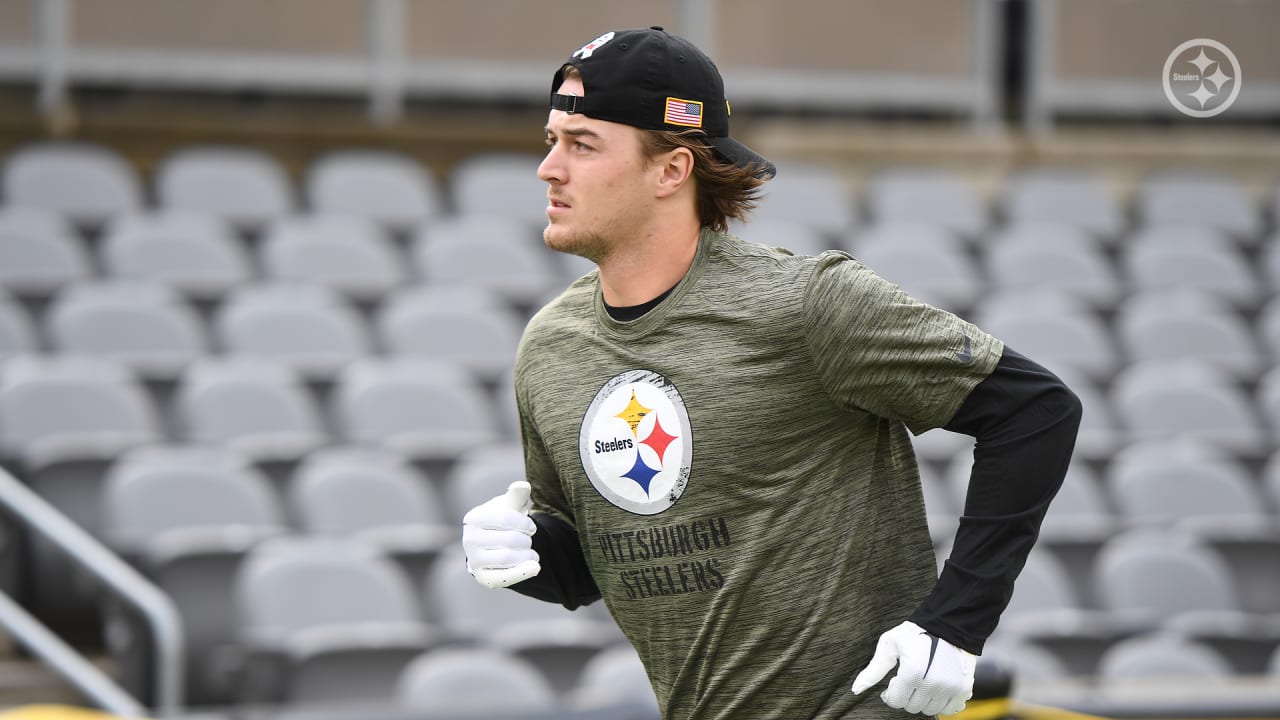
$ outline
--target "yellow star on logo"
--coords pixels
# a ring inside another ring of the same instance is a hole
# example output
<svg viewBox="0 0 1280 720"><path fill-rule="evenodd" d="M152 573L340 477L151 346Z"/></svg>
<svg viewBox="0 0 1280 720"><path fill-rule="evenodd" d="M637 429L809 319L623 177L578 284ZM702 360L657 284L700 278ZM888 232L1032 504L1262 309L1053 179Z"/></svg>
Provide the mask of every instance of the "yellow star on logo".
<svg viewBox="0 0 1280 720"><path fill-rule="evenodd" d="M627 422L635 436L638 425L645 416L653 410L644 406L639 403L633 388L629 403L623 410L615 416Z"/></svg>

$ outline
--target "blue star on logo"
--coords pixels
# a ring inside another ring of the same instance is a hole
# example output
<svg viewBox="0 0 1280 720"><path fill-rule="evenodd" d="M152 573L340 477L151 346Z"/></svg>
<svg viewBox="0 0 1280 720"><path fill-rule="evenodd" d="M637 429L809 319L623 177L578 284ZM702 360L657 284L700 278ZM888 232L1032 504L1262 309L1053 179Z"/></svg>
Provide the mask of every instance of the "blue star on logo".
<svg viewBox="0 0 1280 720"><path fill-rule="evenodd" d="M622 474L622 476L632 480L640 486L648 497L650 482L660 472L646 465L637 451L635 463L630 470Z"/></svg>

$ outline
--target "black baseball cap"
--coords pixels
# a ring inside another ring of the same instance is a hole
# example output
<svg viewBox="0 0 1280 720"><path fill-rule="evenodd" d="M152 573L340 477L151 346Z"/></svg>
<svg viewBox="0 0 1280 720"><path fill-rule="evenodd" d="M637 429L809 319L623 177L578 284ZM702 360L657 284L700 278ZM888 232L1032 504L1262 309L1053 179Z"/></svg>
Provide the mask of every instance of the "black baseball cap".
<svg viewBox="0 0 1280 720"><path fill-rule="evenodd" d="M647 28L613 31L603 34L573 53L554 75L551 90L551 108L650 130L699 129L720 156L739 167L756 168L758 177L767 178L777 174L774 164L729 136L730 107L725 97L722 77L709 57L687 40L665 32L661 26ZM585 96L562 95L556 92L563 81L565 68L571 65L581 74Z"/></svg>

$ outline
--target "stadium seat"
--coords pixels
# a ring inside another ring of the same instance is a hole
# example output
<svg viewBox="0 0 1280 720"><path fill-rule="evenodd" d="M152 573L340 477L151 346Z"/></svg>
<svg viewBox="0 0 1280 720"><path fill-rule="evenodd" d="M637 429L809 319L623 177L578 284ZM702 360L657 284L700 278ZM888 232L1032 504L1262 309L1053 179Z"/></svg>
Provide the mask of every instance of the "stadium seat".
<svg viewBox="0 0 1280 720"><path fill-rule="evenodd" d="M443 209L442 191L433 175L413 157L397 152L363 149L341 149L327 152L307 166L303 180L307 205L312 212L323 214L342 214L367 218L395 231L406 231L442 213Z"/></svg>
<svg viewBox="0 0 1280 720"><path fill-rule="evenodd" d="M967 238L975 237L987 229L989 222L987 207L975 189L958 174L938 168L903 166L882 170L871 178L866 189L866 200L871 218L878 224L910 222L940 226Z"/></svg>
<svg viewBox="0 0 1280 720"><path fill-rule="evenodd" d="M1105 681L1130 681L1138 678L1187 681L1226 680L1235 673L1227 660L1211 647L1177 634L1168 632L1147 634L1122 640L1107 650L1099 660L1098 676Z"/></svg>
<svg viewBox="0 0 1280 720"><path fill-rule="evenodd" d="M0 285L20 300L43 301L63 287L89 279L93 274L90 253L62 218L49 211L27 208L5 207L0 209Z"/></svg>
<svg viewBox="0 0 1280 720"><path fill-rule="evenodd" d="M982 300L972 316L977 325L1018 352L1054 371L1078 372L1096 381L1110 379L1120 367L1121 360L1116 343L1099 316L1075 297L1055 289L1028 289L989 295Z"/></svg>
<svg viewBox="0 0 1280 720"><path fill-rule="evenodd" d="M928 463L920 463L919 470L923 496L931 539L935 548L951 543L958 527L961 505L955 502L953 496L944 479L935 472L932 465Z"/></svg>
<svg viewBox="0 0 1280 720"><path fill-rule="evenodd" d="M816 228L801 221L776 219L772 220L762 220L752 219L752 221L730 228L730 232L743 240L767 246L784 248L797 255L815 256L827 250L842 249L840 243L835 240L844 236L824 234Z"/></svg>
<svg viewBox="0 0 1280 720"><path fill-rule="evenodd" d="M318 285L285 284L246 285L235 290L215 311L212 326L215 344L221 353L270 360L286 364L308 379L330 380L346 365L372 352L371 341L366 324L353 306L334 291Z"/></svg>
<svg viewBox="0 0 1280 720"><path fill-rule="evenodd" d="M1159 225L1142 227L1126 240L1120 256L1122 273L1130 288L1135 291L1174 290L1200 290L1217 295L1240 307L1255 307L1264 297L1259 275L1243 253L1219 231L1211 227L1188 225L1179 226Z"/></svg>
<svg viewBox="0 0 1280 720"><path fill-rule="evenodd" d="M233 668L234 621L231 585L243 556L256 544L287 532L285 521L270 481L236 454L228 450L200 446L156 445L131 450L114 463L106 477L102 510L104 534L110 547L140 568L175 603L182 618L186 658L186 701L199 706L230 703L234 697L229 682ZM107 633L109 649L122 669L139 673L133 683L146 686L150 650L145 633L134 627L130 632ZM117 616L114 622L126 622L124 617Z"/></svg>
<svg viewBox="0 0 1280 720"><path fill-rule="evenodd" d="M1139 292L1128 297L1118 306L1115 324L1117 337L1127 360L1132 363L1158 363L1187 360L1202 362L1219 368L1243 379L1252 379L1263 369L1264 359L1250 327L1226 301L1202 290L1171 290Z"/></svg>
<svg viewBox="0 0 1280 720"><path fill-rule="evenodd" d="M547 220L546 213L548 185L538 178L537 172L542 156L519 153L483 152L468 156L454 166L449 175L448 189L452 200L453 214L461 216L487 216L512 219L527 224L531 229L545 227Z"/></svg>
<svg viewBox="0 0 1280 720"><path fill-rule="evenodd" d="M191 442L228 447L244 455L254 463L295 463L315 448L327 444L327 438L314 400L295 371L277 362L248 358L208 357L189 368L180 379L175 398L176 414L183 438Z"/></svg>
<svg viewBox="0 0 1280 720"><path fill-rule="evenodd" d="M1129 366L1117 376L1112 386L1112 397L1118 417L1128 437L1133 441L1199 439L1217 444L1233 452L1249 456L1264 453L1268 443L1251 398L1220 370L1200 364L1183 362L1174 364L1142 364Z"/></svg>
<svg viewBox="0 0 1280 720"><path fill-rule="evenodd" d="M138 210L143 204L142 184L135 169L116 151L105 146L86 142L46 141L22 145L5 159L2 176L3 196L10 205L51 211L65 216L78 224L97 225L118 215Z"/></svg>
<svg viewBox="0 0 1280 720"><path fill-rule="evenodd" d="M458 523L468 510L506 491L511 482L526 479L524 453L522 446L517 442L499 442L478 446L460 454L444 484L444 495L449 518Z"/></svg>
<svg viewBox="0 0 1280 720"><path fill-rule="evenodd" d="M40 343L35 327L27 310L0 286L0 363L12 356L24 354L33 354L39 351Z"/></svg>
<svg viewBox="0 0 1280 720"><path fill-rule="evenodd" d="M101 357L123 364L144 380L173 381L188 365L208 352L207 332L202 319L185 300L163 285L115 282L73 285L60 291L47 310L43 323L45 336L53 352Z"/></svg>
<svg viewBox="0 0 1280 720"><path fill-rule="evenodd" d="M985 646L982 657L988 661L1014 668L1018 680L1030 683L1045 682L1060 682L1072 674L1065 662L1050 650L1035 643L1014 638L1000 634L998 630Z"/></svg>
<svg viewBox="0 0 1280 720"><path fill-rule="evenodd" d="M943 226L931 226L908 220L882 222L866 229L852 240L853 255L882 277L901 286L908 294L921 301L955 312L961 312L969 308L984 290L976 264L966 253L959 239Z"/></svg>
<svg viewBox="0 0 1280 720"><path fill-rule="evenodd" d="M233 288L251 281L254 277L254 268L248 253L226 223L211 215L175 212L123 215L107 227L99 249L104 272L108 278L123 281L152 282L167 285L195 300L209 302L218 301Z"/></svg>
<svg viewBox="0 0 1280 720"><path fill-rule="evenodd" d="M405 290L386 299L377 311L374 321L379 342L390 355L443 361L466 369L482 381L494 383L514 365L522 328L514 312L491 294L477 288L441 287L428 286Z"/></svg>
<svg viewBox="0 0 1280 720"><path fill-rule="evenodd" d="M481 387L462 369L438 362L408 357L364 359L346 368L337 379L332 406L337 433L345 442L386 448L403 455L433 474L445 472L462 451L493 441L497 431L492 409Z"/></svg>
<svg viewBox="0 0 1280 720"><path fill-rule="evenodd" d="M495 294L526 314L530 314L552 292L563 286L563 271L554 252L545 247L528 225L511 218L492 216L452 216L429 223L411 240L412 259L417 279L430 286L446 287L450 286L473 287Z"/></svg>
<svg viewBox="0 0 1280 720"><path fill-rule="evenodd" d="M1087 303L1090 307L1102 309L1112 306L1122 295L1123 287L1110 261L1094 239L1083 229L1074 226L1024 223L1007 227L995 235L987 246L984 260L989 292L1002 293L1048 290L1060 291Z"/></svg>
<svg viewBox="0 0 1280 720"><path fill-rule="evenodd" d="M1114 241L1127 225L1120 200L1107 187L1103 180L1087 170L1052 167L1034 167L1015 173L1006 180L1001 200L1006 221L1013 226L1042 223L1075 227L1085 231L1104 241Z"/></svg>
<svg viewBox="0 0 1280 720"><path fill-rule="evenodd" d="M1217 228L1249 243L1257 242L1262 225L1262 214L1242 185L1230 177L1197 169L1175 169L1155 173L1141 180L1137 186L1134 201L1138 215L1144 224L1199 225Z"/></svg>
<svg viewBox="0 0 1280 720"><path fill-rule="evenodd" d="M806 163L779 163L777 175L763 186L760 201L749 217L748 225L759 223L806 224L829 242L841 237L854 228L858 221L853 193L844 178L835 170L828 166ZM756 240L765 244L788 247L787 243L780 240L771 242Z"/></svg>
<svg viewBox="0 0 1280 720"><path fill-rule="evenodd" d="M1014 591L1009 604L1001 616L999 630L1003 636L1008 635L1052 647L1060 640L1066 640L1065 645L1084 637L1095 640L1099 648L1109 645L1124 634L1125 630L1114 625L1106 613L1086 608L1073 585L1070 573L1050 550L1038 546L1030 554L1015 583Z"/></svg>
<svg viewBox="0 0 1280 720"><path fill-rule="evenodd" d="M569 692L588 661L600 651L623 640L621 632L611 620L605 622L583 609L572 612L557 604L540 601L509 590L496 591L480 586L469 573L461 546L456 546L442 554L429 577L427 591L431 606L439 615L439 625L454 642L467 642L497 647L532 662L558 693Z"/></svg>
<svg viewBox="0 0 1280 720"><path fill-rule="evenodd" d="M1124 522L1132 526L1173 526L1204 537L1219 535L1239 537L1245 534L1268 534L1274 517L1267 512L1249 473L1243 465L1214 446L1183 440L1168 442L1153 442L1133 444L1118 452L1110 464L1107 485Z"/></svg>
<svg viewBox="0 0 1280 720"><path fill-rule="evenodd" d="M281 165L271 156L259 150L246 147L212 145L183 147L166 156L156 169L154 181L157 203L160 209L211 214L244 229L256 229L268 221L288 214L294 210L295 204L291 182Z"/></svg>
<svg viewBox="0 0 1280 720"><path fill-rule="evenodd" d="M525 714L551 710L557 705L557 694L535 667L527 661L495 648L446 648L431 651L416 658L405 668L397 683L395 698L401 707L465 717L506 717L513 714Z"/></svg>
<svg viewBox="0 0 1280 720"><path fill-rule="evenodd" d="M394 243L374 221L364 217L314 213L275 220L266 227L260 246L260 261L264 277L268 282L319 285L341 294L354 301L372 304L406 280L405 263Z"/></svg>
<svg viewBox="0 0 1280 720"><path fill-rule="evenodd" d="M375 546L398 562L414 582L420 585L431 563L445 546L460 541L460 525L451 518L446 521L446 511L436 486L420 471L394 453L370 447L332 446L319 449L307 456L291 477L287 490L287 506L301 531L308 534L353 537Z"/></svg>
<svg viewBox="0 0 1280 720"><path fill-rule="evenodd" d="M394 696L400 674L414 658L441 643L440 632L422 620L411 585L398 565L367 544L347 539L309 536L277 538L258 545L246 556L234 583L238 643L244 655L240 687L243 701L298 703L302 702L376 700Z"/></svg>
<svg viewBox="0 0 1280 720"><path fill-rule="evenodd" d="M639 655L630 644L623 643L603 650L588 660L582 669L580 678L572 693L573 704L577 706L592 706L607 705L627 700L639 703L649 710L653 717L659 717L657 699Z"/></svg>

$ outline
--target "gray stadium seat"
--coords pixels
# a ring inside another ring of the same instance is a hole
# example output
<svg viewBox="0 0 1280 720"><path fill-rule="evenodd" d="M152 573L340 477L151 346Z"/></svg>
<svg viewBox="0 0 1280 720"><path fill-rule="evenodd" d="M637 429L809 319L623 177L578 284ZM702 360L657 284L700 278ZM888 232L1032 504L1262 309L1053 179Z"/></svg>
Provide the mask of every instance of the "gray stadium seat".
<svg viewBox="0 0 1280 720"><path fill-rule="evenodd" d="M398 566L371 546L352 540L309 536L280 538L257 545L244 559L234 585L235 607L238 620L238 642L245 656L240 688L246 700L286 702L350 701L392 698L400 675L409 662L441 641L439 632L422 620L410 583Z"/></svg>
<svg viewBox="0 0 1280 720"><path fill-rule="evenodd" d="M308 379L327 380L356 359L371 353L371 341L366 324L352 304L330 289L315 285L287 284L246 285L232 292L214 313L212 328L216 346L222 353L270 360L286 364Z"/></svg>
<svg viewBox="0 0 1280 720"><path fill-rule="evenodd" d="M1002 340L1005 344L1053 371L1076 371L1096 380L1110 379L1120 367L1121 359L1116 344L1101 319L1077 298L1054 289L1027 289L986 296L973 314L974 322L985 331Z"/></svg>
<svg viewBox="0 0 1280 720"><path fill-rule="evenodd" d="M171 445L141 447L120 457L106 477L102 510L104 534L109 545L143 570L176 605L183 620L187 669L186 702L195 705L227 704L234 698L230 684L233 661L234 621L231 586L241 560L252 547L266 539L286 533L287 527L270 481L232 451L208 447ZM136 631L108 633L108 647L123 669L144 674L149 669L140 659L150 654L146 636ZM134 682L146 681L145 674Z"/></svg>
<svg viewBox="0 0 1280 720"><path fill-rule="evenodd" d="M157 204L162 209L212 214L242 228L256 228L270 220L289 214L296 206L289 178L278 162L268 154L252 148L231 146L188 146L175 151L162 160L156 171L154 181Z"/></svg>
<svg viewBox="0 0 1280 720"><path fill-rule="evenodd" d="M921 486L926 512L926 518L934 547L939 548L952 542L958 526L961 504L956 503L944 479L935 472L929 463L921 463L919 467Z"/></svg>
<svg viewBox="0 0 1280 720"><path fill-rule="evenodd" d="M303 533L357 538L375 546L400 563L415 582L420 582L432 562L445 546L460 540L460 523L446 519L445 509L437 489L423 473L396 454L376 448L347 446L332 446L312 452L294 472L287 489L288 508Z"/></svg>
<svg viewBox="0 0 1280 720"><path fill-rule="evenodd" d="M356 301L372 304L406 280L405 262L394 243L373 220L359 216L314 213L278 219L266 226L260 247L260 259L265 280L272 282L322 285Z"/></svg>
<svg viewBox="0 0 1280 720"><path fill-rule="evenodd" d="M1203 291L1171 290L1139 292L1128 297L1118 306L1115 324L1116 334L1127 359L1135 363L1154 363L1187 360L1200 361L1220 368L1240 378L1253 378L1263 369L1264 360L1251 329L1242 317L1220 297Z"/></svg>
<svg viewBox="0 0 1280 720"><path fill-rule="evenodd" d="M461 546L456 546L444 552L434 567L428 581L427 592L432 608L439 613L439 625L453 641L477 643L497 647L533 662L559 693L569 692L586 663L601 650L621 641L623 636L612 620L602 620L585 609L570 612L560 605L540 601L506 589L493 590L479 585L468 572Z"/></svg>
<svg viewBox="0 0 1280 720"><path fill-rule="evenodd" d="M542 159L539 155L517 153L487 152L474 154L463 159L450 171L448 186L454 214L462 216L490 216L517 220L535 229L546 226L547 184L538 178L537 171Z"/></svg>
<svg viewBox="0 0 1280 720"><path fill-rule="evenodd" d="M513 367L522 329L516 314L490 293L477 288L429 287L404 290L386 299L375 314L375 327L380 343L390 355L431 359L461 366L485 382L495 382Z"/></svg>
<svg viewBox="0 0 1280 720"><path fill-rule="evenodd" d="M1048 649L1032 642L1001 635L997 632L985 646L982 657L990 661L1014 669L1019 680L1031 683L1042 682L1060 682L1072 674L1064 661Z"/></svg>
<svg viewBox="0 0 1280 720"><path fill-rule="evenodd" d="M622 700L632 700L647 706L655 718L659 712L655 693L648 679L647 673L637 652L630 644L623 643L603 650L588 660L583 668L578 682L572 693L573 703L579 706L588 706L612 704Z"/></svg>
<svg viewBox="0 0 1280 720"><path fill-rule="evenodd" d="M826 250L841 249L841 245L833 239L839 236L824 234L815 227L800 221L774 219L770 220L752 219L750 222L731 228L730 232L744 240L767 246L784 248L797 255L817 255Z"/></svg>
<svg viewBox="0 0 1280 720"><path fill-rule="evenodd" d="M1126 222L1120 201L1102 179L1085 170L1051 167L1036 167L1015 173L1006 180L1002 197L1003 211L1006 219L1011 225L1048 223L1072 226L1088 232L1105 241L1113 241L1125 228Z"/></svg>
<svg viewBox="0 0 1280 720"><path fill-rule="evenodd" d="M1115 681L1131 681L1137 678L1187 681L1228 680L1235 673L1229 662L1210 646L1174 633L1147 634L1123 640L1106 650L1099 662L1098 674L1101 679Z"/></svg>
<svg viewBox="0 0 1280 720"><path fill-rule="evenodd" d="M406 357L370 358L352 364L339 375L335 386L332 409L339 436L346 442L387 448L402 454L419 465L437 470L452 463L461 452L492 441L496 434L496 423L488 400L475 380L459 368L438 362Z"/></svg>
<svg viewBox="0 0 1280 720"><path fill-rule="evenodd" d="M883 221L866 229L852 240L853 255L887 280L899 285L910 295L921 301L956 312L968 309L984 291L976 265L966 252L959 238L944 226L927 225L907 218L899 221Z"/></svg>
<svg viewBox="0 0 1280 720"><path fill-rule="evenodd" d="M6 207L0 209L0 285L20 299L46 299L62 287L87 280L93 273L89 253L64 220L50 211L28 208Z"/></svg>
<svg viewBox="0 0 1280 720"><path fill-rule="evenodd" d="M463 515L472 508L506 491L511 482L526 479L523 447L517 442L501 442L482 445L463 452L457 459L445 481L445 497L450 518L460 523Z"/></svg>
<svg viewBox="0 0 1280 720"><path fill-rule="evenodd" d="M1058 640L1072 641L1082 636L1096 640L1099 646L1106 646L1124 634L1124 629L1111 623L1107 614L1086 608L1068 571L1050 550L1038 547L1031 552L1017 579L1010 602L1000 619L999 633L1025 640L1033 640L1052 648Z"/></svg>
<svg viewBox="0 0 1280 720"><path fill-rule="evenodd" d="M527 661L495 648L446 648L431 651L416 658L406 667L398 681L395 697L399 706L437 713L452 713L470 717L506 717L510 715L550 711L557 703L557 694L534 666Z"/></svg>
<svg viewBox="0 0 1280 720"><path fill-rule="evenodd" d="M110 278L127 281L162 283L196 300L213 301L220 299L233 288L251 281L254 271L250 257L227 223L211 215L179 212L157 212L121 216L107 228L101 241L100 254L104 272Z"/></svg>
<svg viewBox="0 0 1280 720"><path fill-rule="evenodd" d="M1208 441L1232 451L1248 455L1262 453L1268 444L1251 397L1238 387L1223 372L1204 365L1184 362L1170 365L1156 364L1130 365L1118 375L1112 386L1112 399L1123 428L1132 440L1172 440L1192 438Z"/></svg>
<svg viewBox="0 0 1280 720"><path fill-rule="evenodd" d="M63 289L53 300L44 317L44 333L51 349L58 353L88 355L110 359L128 367L143 379L174 380L189 364L208 352L208 341L206 329L201 318L185 300L164 286L147 284L118 282L108 283L80 284Z"/></svg>
<svg viewBox="0 0 1280 720"><path fill-rule="evenodd" d="M869 180L866 190L866 200L872 220L879 224L907 222L923 223L939 226L966 237L976 237L988 227L989 220L987 207L973 186L956 173L939 168L923 167L893 167L879 172Z"/></svg>
<svg viewBox="0 0 1280 720"><path fill-rule="evenodd" d="M425 225L412 241L411 252L417 278L428 285L474 287L496 294L523 311L533 309L553 291L560 289L564 283L558 258L526 224L498 215L482 216L468 215L443 218Z"/></svg>
<svg viewBox="0 0 1280 720"><path fill-rule="evenodd" d="M24 354L33 354L39 351L39 339L33 323L27 310L0 286L0 363L12 356Z"/></svg>
<svg viewBox="0 0 1280 720"><path fill-rule="evenodd" d="M1131 289L1138 291L1195 289L1218 295L1235 305L1246 307L1257 305L1263 297L1263 290L1258 273L1245 256L1222 232L1206 226L1181 225L1177 226L1144 226L1126 240L1120 259L1123 274Z"/></svg>
<svg viewBox="0 0 1280 720"><path fill-rule="evenodd" d="M281 462L294 463L314 449L327 443L318 409L298 375L287 366L275 362L245 358L208 357L189 368L180 379L175 398L176 414L183 438L191 442L229 447L257 463Z"/></svg>
<svg viewBox="0 0 1280 720"><path fill-rule="evenodd" d="M1097 245L1097 241L1083 229L1067 225L1053 225L1025 223L1008 227L996 234L986 249L985 264L991 292L1003 293L1047 289L1057 290L1074 296L1096 308L1108 308L1120 298L1123 287L1108 258Z"/></svg>
<svg viewBox="0 0 1280 720"><path fill-rule="evenodd" d="M1260 211L1243 186L1228 176L1198 170L1166 171L1146 177L1138 184L1134 201L1139 216L1144 224L1201 225L1217 228L1250 243L1256 242L1262 226L1262 217Z"/></svg>
<svg viewBox="0 0 1280 720"><path fill-rule="evenodd" d="M1204 537L1223 535L1238 537L1245 533L1267 533L1273 516L1268 513L1249 473L1243 465L1216 447L1184 441L1133 444L1120 451L1110 463L1107 484L1125 523L1137 526L1168 526L1172 525Z"/></svg>
<svg viewBox="0 0 1280 720"><path fill-rule="evenodd" d="M777 176L765 183L759 203L748 219L748 224L767 223L801 224L809 226L821 235L833 240L852 230L858 221L853 193L844 178L829 166L803 163L781 163ZM777 241L771 244L787 247L785 242Z"/></svg>
<svg viewBox="0 0 1280 720"><path fill-rule="evenodd" d="M353 215L370 219L390 229L406 231L438 215L443 211L442 191L433 175L420 163L410 156L397 152L363 149L345 149L326 152L309 165L304 176L304 191L309 208L316 213Z"/></svg>
<svg viewBox="0 0 1280 720"><path fill-rule="evenodd" d="M142 206L142 186L136 171L119 153L104 146L84 142L48 141L34 143L19 147L4 162L2 181L3 194L8 204L57 212L77 223L98 224L120 214L135 211Z"/></svg>
<svg viewBox="0 0 1280 720"><path fill-rule="evenodd" d="M1079 398L1083 407L1083 415L1074 452L1080 457L1087 460L1107 460L1123 440L1119 423L1113 408L1110 395L1101 392L1099 384L1071 366L1053 367L1053 372L1068 385Z"/></svg>

